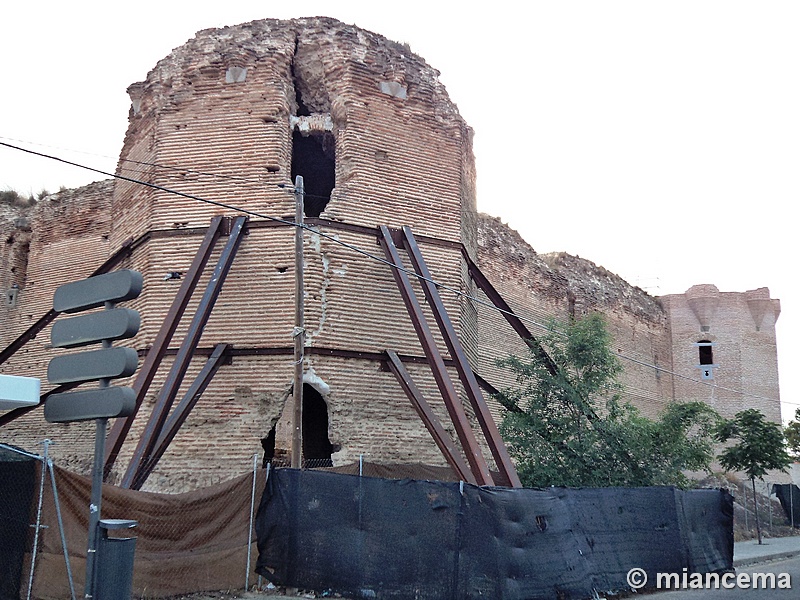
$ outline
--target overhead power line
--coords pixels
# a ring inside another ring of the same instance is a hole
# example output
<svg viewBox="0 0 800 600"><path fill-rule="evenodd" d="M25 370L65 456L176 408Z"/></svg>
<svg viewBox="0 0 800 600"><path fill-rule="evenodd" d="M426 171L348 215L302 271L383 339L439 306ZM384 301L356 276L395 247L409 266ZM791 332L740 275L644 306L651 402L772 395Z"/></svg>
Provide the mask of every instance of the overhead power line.
<svg viewBox="0 0 800 600"><path fill-rule="evenodd" d="M113 178L144 186L164 192L251 216L303 229L342 246L367 258L403 272L420 280L429 282L438 288L502 314L513 315L525 323L547 331L553 331L552 327L516 313L511 313L479 298L447 285L425 277L412 270L383 258L304 223L299 223L250 210L226 203L175 190L159 185L116 173L112 173L52 155L0 141L1 146L62 163ZM617 356L622 359L689 382L738 394L745 397L771 402L781 403L780 399L771 398L717 385L710 382L698 380L618 352ZM236 181L263 184L263 182L247 178L198 171L174 166L170 166L131 160L129 162L187 173L191 172L205 176L222 178ZM294 194L294 186L287 184L273 184L280 187ZM788 405L800 406L800 403L784 401ZM11 139L1 136L0 139Z"/></svg>

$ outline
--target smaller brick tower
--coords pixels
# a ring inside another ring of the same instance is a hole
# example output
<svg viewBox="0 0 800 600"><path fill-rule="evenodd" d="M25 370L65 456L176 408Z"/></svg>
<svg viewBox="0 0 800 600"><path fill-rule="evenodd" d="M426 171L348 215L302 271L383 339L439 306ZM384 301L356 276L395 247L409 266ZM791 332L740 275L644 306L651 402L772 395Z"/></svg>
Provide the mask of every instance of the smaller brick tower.
<svg viewBox="0 0 800 600"><path fill-rule="evenodd" d="M775 324L780 313L780 300L770 298L768 287L744 292L720 292L716 286L709 284L691 286L684 294L665 295L661 300L668 314L674 376L674 398L681 401L700 400L708 402L726 419L745 408L758 408L771 420L780 424L781 416Z"/></svg>

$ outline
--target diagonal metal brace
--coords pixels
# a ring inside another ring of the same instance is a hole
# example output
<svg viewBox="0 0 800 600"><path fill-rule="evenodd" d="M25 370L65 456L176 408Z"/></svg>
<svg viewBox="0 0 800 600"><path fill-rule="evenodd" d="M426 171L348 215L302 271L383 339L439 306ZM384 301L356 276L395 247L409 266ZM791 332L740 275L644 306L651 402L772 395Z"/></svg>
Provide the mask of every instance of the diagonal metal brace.
<svg viewBox="0 0 800 600"><path fill-rule="evenodd" d="M480 269L466 254L468 271L473 280L492 303L500 312L519 337L529 345L539 358L543 360L549 373L554 376L558 374L558 368L552 359L534 336Z"/></svg>
<svg viewBox="0 0 800 600"><path fill-rule="evenodd" d="M559 367L545 349L515 313L478 267L467 255L463 254L466 259L469 273L473 280L492 303L501 313L512 328L529 347L536 357L541 360L550 375L561 378L569 392L576 397L581 399L586 409L584 414L592 421L598 418L596 413L588 407L588 404L580 392L573 387L568 379L564 375Z"/></svg>
<svg viewBox="0 0 800 600"><path fill-rule="evenodd" d="M446 310L410 226L404 226L402 230L405 246L416 272L420 276L419 280L449 352L455 363L458 373L493 456L499 472L509 481L511 487L522 487L518 474L495 422L490 412L454 327Z"/></svg>
<svg viewBox="0 0 800 600"><path fill-rule="evenodd" d="M179 389L201 336L240 244L247 217L237 217L232 225L230 234L213 272L183 341L179 349L169 373L158 397L149 420L140 438L124 476L119 487L131 488L136 476L142 465L149 461L151 453L162 430L170 409Z"/></svg>
<svg viewBox="0 0 800 600"><path fill-rule="evenodd" d="M104 471L105 477L110 473L138 412L183 314L206 266L215 245L222 232L223 217L215 216L211 221L204 237L173 301L148 353L147 354L132 386L136 394L135 410L129 417L117 419L111 429L107 438Z"/></svg>
<svg viewBox="0 0 800 600"><path fill-rule="evenodd" d="M403 364L396 352L389 350L385 350L388 357L388 367L395 376L448 463L456 472L463 481L476 484L476 481L463 457L453 443L450 437L414 382L410 374Z"/></svg>
<svg viewBox="0 0 800 600"><path fill-rule="evenodd" d="M432 371L434 377L465 453L472 472L479 485L493 485L493 480L487 464L467 417L466 413L447 370L443 358L436 345L434 338L406 272L400 268L392 267L392 273ZM380 226L379 231L379 241L389 262L394 265L403 265L390 231L386 226Z"/></svg>
<svg viewBox="0 0 800 600"><path fill-rule="evenodd" d="M163 455L207 387L218 370L222 366L225 353L231 345L222 343L216 345L208 360L166 422L147 463L143 464L137 474L132 486L133 489L140 489Z"/></svg>

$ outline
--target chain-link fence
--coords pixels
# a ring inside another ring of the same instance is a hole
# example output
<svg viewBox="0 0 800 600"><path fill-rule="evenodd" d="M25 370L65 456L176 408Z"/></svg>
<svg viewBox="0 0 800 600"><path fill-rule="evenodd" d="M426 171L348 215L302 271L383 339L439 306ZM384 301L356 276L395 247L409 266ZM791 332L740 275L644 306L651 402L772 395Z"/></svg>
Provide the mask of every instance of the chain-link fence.
<svg viewBox="0 0 800 600"><path fill-rule="evenodd" d="M258 466L254 455L250 473L211 487L180 494L155 494L104 485L101 509L102 520L122 519L136 521L136 526L121 535L136 537L132 592L134 598L158 598L210 591L244 590L258 583L253 569L256 558L256 545L253 530L255 508L263 490L268 471ZM0 443L0 600L62 599L83 597L86 570L91 480L59 468L47 457L48 442L44 442L42 455L35 455Z"/></svg>
<svg viewBox="0 0 800 600"><path fill-rule="evenodd" d="M257 551L252 522L268 476L272 469L290 466L289 461L281 459L267 461L255 454L251 463L241 468L249 473L220 484L180 494L162 494L129 490L104 484L100 518L104 520L129 520L137 522L133 529L106 532L109 537L122 536L135 538L132 596L136 598L170 597L198 592L245 590L268 585L254 570ZM49 440L45 440L39 455L0 443L0 600L15 600L80 598L84 595L92 479L60 468L48 457ZM333 467L331 459L307 459L302 468L391 479L458 480L450 468L417 464L383 465L371 462L368 455L359 455L352 463Z"/></svg>
<svg viewBox="0 0 800 600"><path fill-rule="evenodd" d="M785 523L791 527L792 533L795 533L795 529L800 527L800 489L795 483L775 483L768 486L770 495L775 497L785 518Z"/></svg>
<svg viewBox="0 0 800 600"><path fill-rule="evenodd" d="M735 499L735 536L738 541L757 537L757 527L760 527L762 534L767 537L782 537L796 534L795 528L800 527L800 511L797 507L800 502L800 498L791 498L800 492L796 485L775 483L767 480L756 480L755 494L751 480L743 480L730 487ZM780 499L779 491L785 493L786 499Z"/></svg>
<svg viewBox="0 0 800 600"><path fill-rule="evenodd" d="M220 484L180 494L158 494L104 486L101 518L133 520L137 526L123 534L136 538L132 596L136 598L162 598L202 592L243 590L267 584L254 571L257 554L253 521L266 481L272 469L291 466L285 460L266 461L254 454L251 463L241 467L251 472ZM0 600L74 599L83 595L86 567L91 479L59 468L48 457L48 441L43 442L41 454L36 455L0 443ZM330 460L306 460L303 468L387 479L458 480L449 467L434 467L420 464L382 465L370 462L368 456L360 455L351 464L332 466ZM773 487L767 484L758 486L757 502L762 529L767 536L790 535L792 528L775 496L769 497ZM748 481L736 489L736 523L746 531L755 531L755 505ZM798 490L795 486L787 492L790 496Z"/></svg>

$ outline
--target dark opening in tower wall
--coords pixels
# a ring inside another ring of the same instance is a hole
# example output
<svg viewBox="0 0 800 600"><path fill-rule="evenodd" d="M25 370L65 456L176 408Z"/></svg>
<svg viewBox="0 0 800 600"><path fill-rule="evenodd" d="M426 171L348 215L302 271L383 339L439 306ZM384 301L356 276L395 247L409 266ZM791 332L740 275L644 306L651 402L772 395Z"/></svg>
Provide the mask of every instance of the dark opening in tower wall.
<svg viewBox="0 0 800 600"><path fill-rule="evenodd" d="M295 91L296 115L299 116L309 116L311 113L310 109L304 104L299 86L297 84L295 87ZM293 80L297 81L294 75L294 66L292 66L293 76Z"/></svg>
<svg viewBox="0 0 800 600"><path fill-rule="evenodd" d="M305 207L304 214L308 217L319 217L324 210L328 203L335 184L335 139L331 132L315 132L304 134L296 129L293 133L293 142L291 176L293 183L298 175L303 177L305 193Z"/></svg>
<svg viewBox="0 0 800 600"><path fill-rule="evenodd" d="M262 464L264 468L275 458L276 442L276 426L273 426L269 432L268 435L261 439L261 442L264 453Z"/></svg>
<svg viewBox="0 0 800 600"><path fill-rule="evenodd" d="M303 390L303 406L302 427L303 457L309 467L317 467L332 466L331 457L333 448L328 436L329 423L327 405L320 393L312 386L304 383Z"/></svg>

